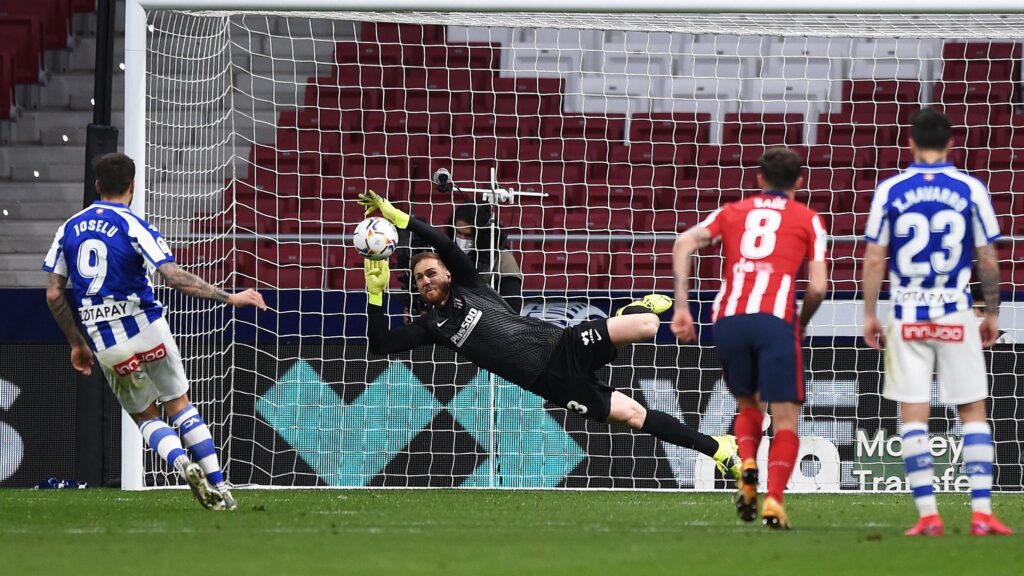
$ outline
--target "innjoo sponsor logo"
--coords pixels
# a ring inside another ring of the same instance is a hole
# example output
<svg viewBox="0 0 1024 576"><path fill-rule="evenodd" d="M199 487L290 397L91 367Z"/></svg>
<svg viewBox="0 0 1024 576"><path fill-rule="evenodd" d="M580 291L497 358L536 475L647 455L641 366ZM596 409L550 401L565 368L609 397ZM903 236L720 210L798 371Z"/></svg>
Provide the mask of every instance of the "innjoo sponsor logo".
<svg viewBox="0 0 1024 576"><path fill-rule="evenodd" d="M150 350L136 354L124 361L113 366L115 372L121 376L127 376L139 369L143 363L148 363L163 360L166 356L166 349L164 344L161 344Z"/></svg>
<svg viewBox="0 0 1024 576"><path fill-rule="evenodd" d="M962 342L964 337L964 325L948 324L924 323L902 324L902 337L905 341L926 340L934 340L948 342Z"/></svg>

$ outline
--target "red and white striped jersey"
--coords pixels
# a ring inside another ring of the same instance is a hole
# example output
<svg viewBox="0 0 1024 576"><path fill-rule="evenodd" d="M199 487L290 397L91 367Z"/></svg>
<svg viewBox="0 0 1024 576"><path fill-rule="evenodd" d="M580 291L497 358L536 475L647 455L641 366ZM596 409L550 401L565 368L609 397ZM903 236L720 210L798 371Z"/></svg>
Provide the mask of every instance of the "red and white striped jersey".
<svg viewBox="0 0 1024 576"><path fill-rule="evenodd" d="M797 273L804 260L825 261L827 234L821 218L817 212L803 204L777 193L765 193L728 204L711 214L702 224L711 234L713 241L721 241L724 260L722 284L713 306L713 322L728 316L761 313L771 314L789 322L795 321L795 282Z"/></svg>

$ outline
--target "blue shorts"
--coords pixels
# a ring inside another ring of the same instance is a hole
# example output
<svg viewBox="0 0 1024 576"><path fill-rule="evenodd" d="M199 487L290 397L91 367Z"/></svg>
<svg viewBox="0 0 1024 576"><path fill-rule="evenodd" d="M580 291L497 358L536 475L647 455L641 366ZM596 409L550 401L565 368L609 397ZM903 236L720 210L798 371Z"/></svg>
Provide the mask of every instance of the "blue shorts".
<svg viewBox="0 0 1024 576"><path fill-rule="evenodd" d="M737 397L752 396L759 393L761 401L770 402L792 401L803 403L805 395L802 350L794 325L770 314L758 313L726 317L714 323L714 342L723 370L726 383L731 392Z"/></svg>

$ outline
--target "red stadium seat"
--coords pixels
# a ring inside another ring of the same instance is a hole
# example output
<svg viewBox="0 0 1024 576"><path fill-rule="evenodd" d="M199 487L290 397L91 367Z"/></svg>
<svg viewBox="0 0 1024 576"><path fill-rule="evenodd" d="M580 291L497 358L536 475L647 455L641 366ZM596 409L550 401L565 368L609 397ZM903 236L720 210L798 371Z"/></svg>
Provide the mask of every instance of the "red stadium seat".
<svg viewBox="0 0 1024 576"><path fill-rule="evenodd" d="M589 140L609 142L622 141L624 136L625 122L625 117L620 115L597 116L587 115L563 114L544 118L541 124L541 136L547 138L559 138L573 140Z"/></svg>
<svg viewBox="0 0 1024 576"><path fill-rule="evenodd" d="M709 142L710 114L700 113L650 113L634 115L631 119L629 141L633 144L643 142L667 142L679 144L705 144Z"/></svg>
<svg viewBox="0 0 1024 576"><path fill-rule="evenodd" d="M855 242L836 242L830 243L830 251L829 258L831 286L831 291L854 291L859 289L860 278L865 242L859 239Z"/></svg>
<svg viewBox="0 0 1024 576"><path fill-rule="evenodd" d="M609 252L596 252L588 242L571 242L563 243L545 242L539 250L523 251L521 262L524 275L524 290L531 291L542 290L546 292L603 289L607 288L610 268L609 263Z"/></svg>
<svg viewBox="0 0 1024 576"><path fill-rule="evenodd" d="M644 242L642 243L624 243L617 246L612 259L612 275L609 287L613 290L636 292L649 292L654 291L671 292L673 288L673 273L672 242L653 243Z"/></svg>
<svg viewBox="0 0 1024 576"><path fill-rule="evenodd" d="M5 52L13 54L12 62L14 69L14 79L17 84L35 84L39 83L42 66L42 24L38 15L9 15L0 20L0 52Z"/></svg>
<svg viewBox="0 0 1024 576"><path fill-rule="evenodd" d="M553 219L552 224L558 228L563 228L570 233L583 231L614 232L645 232L650 229L650 212L646 210L637 210L626 208L584 208L567 211L564 215L564 220L560 222Z"/></svg>
<svg viewBox="0 0 1024 576"><path fill-rule="evenodd" d="M257 248L257 257L256 278L257 286L287 289L301 288L306 289L324 289L325 255L324 246L320 244L302 243L283 243L266 249Z"/></svg>
<svg viewBox="0 0 1024 576"><path fill-rule="evenodd" d="M802 143L803 119L803 114L730 113L725 115L722 140L726 144L785 145L796 145Z"/></svg>

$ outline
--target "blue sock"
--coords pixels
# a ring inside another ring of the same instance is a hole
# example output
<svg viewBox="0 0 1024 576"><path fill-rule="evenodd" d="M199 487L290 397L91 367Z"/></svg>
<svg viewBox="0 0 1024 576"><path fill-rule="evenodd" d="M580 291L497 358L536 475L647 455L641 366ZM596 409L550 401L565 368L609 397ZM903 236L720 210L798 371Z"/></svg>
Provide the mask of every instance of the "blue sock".
<svg viewBox="0 0 1024 576"><path fill-rule="evenodd" d="M963 458L965 470L969 477L970 483L973 511L987 514L991 514L991 489L993 481L993 470L994 450L991 429L987 422L972 422L964 424L963 431L964 435Z"/></svg>
<svg viewBox="0 0 1024 576"><path fill-rule="evenodd" d="M920 517L937 514L937 503L934 495L933 478L933 459L930 449L929 437L926 423L906 423L903 427L902 455L904 460L907 477Z"/></svg>
<svg viewBox="0 0 1024 576"><path fill-rule="evenodd" d="M179 431L184 442L195 460L202 468L210 483L219 488L225 484L213 440L208 427L195 407L191 403L180 412L172 417L172 422Z"/></svg>
<svg viewBox="0 0 1024 576"><path fill-rule="evenodd" d="M189 463L188 456L183 448L178 436L162 419L156 418L139 423L140 431L148 446L155 451L177 472L183 476L185 465Z"/></svg>

